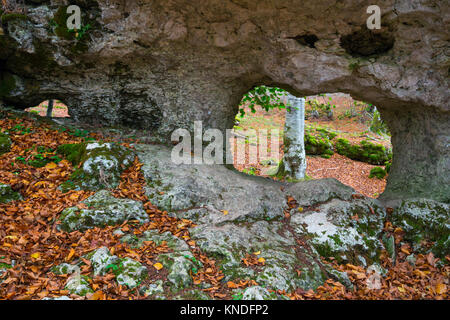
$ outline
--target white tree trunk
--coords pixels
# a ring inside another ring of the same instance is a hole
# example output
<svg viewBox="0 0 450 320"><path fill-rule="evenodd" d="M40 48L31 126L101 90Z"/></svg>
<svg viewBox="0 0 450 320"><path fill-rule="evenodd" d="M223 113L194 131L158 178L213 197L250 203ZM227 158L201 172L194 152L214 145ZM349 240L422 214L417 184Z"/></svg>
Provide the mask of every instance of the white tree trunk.
<svg viewBox="0 0 450 320"><path fill-rule="evenodd" d="M305 98L297 98L291 95L287 98L290 104L286 113L286 119L284 133L284 158L283 156L284 176L297 180L305 178L306 164L306 157L304 143L305 108Z"/></svg>

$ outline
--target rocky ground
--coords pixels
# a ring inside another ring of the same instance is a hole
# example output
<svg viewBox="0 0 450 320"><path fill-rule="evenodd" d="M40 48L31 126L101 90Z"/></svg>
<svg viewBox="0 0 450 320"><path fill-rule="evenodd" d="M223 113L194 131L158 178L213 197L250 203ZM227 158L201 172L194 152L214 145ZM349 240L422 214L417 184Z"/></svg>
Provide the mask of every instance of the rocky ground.
<svg viewBox="0 0 450 320"><path fill-rule="evenodd" d="M170 149L164 146L138 143L132 140L117 139L25 115L2 112L0 121L1 133L0 180L1 185L0 225L0 298L7 299L317 299L448 299L450 248L449 205L421 198L384 204L367 197L334 179L313 180L292 184L249 175L217 165L174 165L170 159Z"/></svg>

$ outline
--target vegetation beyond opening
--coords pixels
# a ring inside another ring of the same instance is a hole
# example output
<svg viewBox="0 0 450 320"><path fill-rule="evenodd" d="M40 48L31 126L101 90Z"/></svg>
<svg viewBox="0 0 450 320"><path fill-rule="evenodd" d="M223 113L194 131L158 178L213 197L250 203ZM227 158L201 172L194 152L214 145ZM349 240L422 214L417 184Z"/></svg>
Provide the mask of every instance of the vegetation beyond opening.
<svg viewBox="0 0 450 320"><path fill-rule="evenodd" d="M392 150L390 134L376 107L368 103L355 100L348 94L335 93L305 97L305 147L307 158L307 165L306 174L308 179L335 178L367 196L377 198L384 190L392 156ZM265 87L258 87L258 99L252 99L252 93L246 95L242 101L234 128L234 138L231 143L236 169L250 175L255 175L279 179L274 174L284 154L283 135L286 113L286 108L289 104L283 95L288 93L280 89L276 89L268 92L267 97L263 95ZM257 135L260 130L280 130L279 156L271 157L270 151L267 157L259 157L258 151L260 147ZM237 159L235 142L239 145L246 145L245 159ZM249 159L258 159L253 162Z"/></svg>
<svg viewBox="0 0 450 320"><path fill-rule="evenodd" d="M49 104L51 107L51 100L46 100L41 103L37 106L26 109L26 111L45 117L45 116L49 116L55 118L59 118L70 117L69 113L68 112L68 108L64 103L59 100L53 100L53 108L52 106L50 111L49 109Z"/></svg>

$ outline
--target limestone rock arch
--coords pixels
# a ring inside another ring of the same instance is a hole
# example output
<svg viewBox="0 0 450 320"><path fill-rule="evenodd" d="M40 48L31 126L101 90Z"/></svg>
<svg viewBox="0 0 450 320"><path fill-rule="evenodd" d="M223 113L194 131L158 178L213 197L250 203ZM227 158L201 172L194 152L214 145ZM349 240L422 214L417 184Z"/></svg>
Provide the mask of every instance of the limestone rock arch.
<svg viewBox="0 0 450 320"><path fill-rule="evenodd" d="M81 6L84 25L91 25L82 39L77 39L62 26L66 1L26 1L26 13L22 15L3 14L0 35L0 102L19 108L26 108L41 101L48 96L56 97L71 106L71 116L79 121L98 122L109 125L126 124L146 129L160 141L167 142L171 132L177 127L192 128L194 120L202 120L205 128L231 129L240 98L254 86L264 84L282 87L299 96L310 95L322 92L343 92L376 105L387 122L393 135L394 159L384 198L426 197L450 203L450 114L448 82L449 76L449 7L445 0L385 0L378 3L382 10L382 29L369 32L366 27L367 8L374 1L364 0L207 0L201 1L179 0L74 0L69 3Z"/></svg>

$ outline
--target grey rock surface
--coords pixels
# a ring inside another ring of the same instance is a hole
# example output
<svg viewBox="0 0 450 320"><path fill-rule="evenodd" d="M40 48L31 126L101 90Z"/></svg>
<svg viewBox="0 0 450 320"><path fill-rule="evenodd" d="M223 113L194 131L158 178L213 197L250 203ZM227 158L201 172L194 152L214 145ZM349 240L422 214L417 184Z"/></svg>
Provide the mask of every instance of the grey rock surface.
<svg viewBox="0 0 450 320"><path fill-rule="evenodd" d="M245 0L234 1L208 0L194 3L187 0L173 2L160 0L151 2L94 0L82 9L82 23L92 25L82 39L75 39L74 35L55 25L65 7L61 1L44 1L27 5L27 18L5 19L0 37L0 55L2 62L0 100L8 105L24 109L38 104L50 96L65 102L73 119L103 125L122 125L149 130L153 140L168 143L171 132L178 127L192 130L194 120L202 120L205 128L232 129L240 99L249 89L260 84L283 86L296 96L333 92L343 92L375 105L389 125L396 154L392 166L384 199L424 197L450 203L450 146L449 142L450 120L448 61L448 32L450 8L445 1L388 0L382 3L382 29L368 30L366 23L369 16L366 12L372 1L284 0L258 2Z"/></svg>
<svg viewBox="0 0 450 320"><path fill-rule="evenodd" d="M443 258L450 253L450 205L426 199L412 199L402 201L401 205L395 210L392 216L392 220L395 225L401 227L405 232L405 238L412 243L415 250L427 252L430 250L423 247L422 242L423 240L435 242L431 250L435 255Z"/></svg>
<svg viewBox="0 0 450 320"><path fill-rule="evenodd" d="M105 190L101 190L84 201L88 209L80 209L76 207L66 208L61 214L60 218L61 222L60 226L62 230L69 231L79 230L83 231L90 228L97 227L104 227L108 225L114 225L119 224L127 220L136 220L142 223L149 222L148 215L145 211L141 202L128 199L121 199L113 197L109 191Z"/></svg>
<svg viewBox="0 0 450 320"><path fill-rule="evenodd" d="M83 10L83 23L92 27L80 41L51 24L65 8L61 3L46 1L28 6L26 19L11 19L4 23L0 53L6 67L2 72L2 79L7 75L14 76L1 91L0 100L19 109L35 105L51 96L61 99L69 106L72 117L78 120L113 125L120 124L150 130L154 139L167 142L171 132L180 127L192 129L194 120L203 120L205 128L232 128L238 104L245 92L259 83L281 85L297 96L340 91L376 105L389 125L396 153L384 198L425 196L449 203L449 157L450 107L448 103L448 58L446 52L449 8L443 1L413 2L406 0L384 2L382 8L382 29L371 31L366 28L368 0L339 2L290 0L257 2L210 0L194 4L186 0L175 3L160 0L145 4L135 0L128 2L96 0Z"/></svg>
<svg viewBox="0 0 450 320"><path fill-rule="evenodd" d="M80 163L76 163L79 167L66 182L61 185L62 191L74 190L90 190L97 191L103 189L114 189L119 185L121 173L131 165L135 158L134 152L130 149L115 143L90 142L77 145L80 148L74 153L79 153ZM65 156L75 156L70 153Z"/></svg>
<svg viewBox="0 0 450 320"><path fill-rule="evenodd" d="M334 199L329 202L322 205L314 211L292 215L291 224L298 235L309 235L311 243L322 256L328 257L332 256L339 261L358 263L360 255L365 261L377 259L381 249L383 249L379 239L383 231L385 216L385 210L380 203L375 200L363 199L365 200L355 200L351 202Z"/></svg>
<svg viewBox="0 0 450 320"><path fill-rule="evenodd" d="M255 280L258 284L277 290L291 290L295 288L311 289L320 285L330 276L350 287L349 279L321 264L320 255L338 257L359 264L366 263L376 258L382 245L377 238L383 228L384 210L378 201L367 199L353 199L354 190L333 179L314 180L293 184L286 184L267 179L245 175L218 165L176 165L171 162L170 148L154 145L135 145L136 151L143 165L142 170L148 185L146 193L153 203L173 216L192 220L198 225L190 229L190 236L204 252L218 261L227 281L238 278ZM164 265L168 265L174 287L179 289L190 285L189 270L196 266L184 256L189 254L188 247L175 241L169 233L160 235L152 230L138 239L135 244L150 240L158 242L164 239L171 246L180 248L173 253L160 255ZM247 267L242 263L242 259L259 251L258 258L264 258L264 264L255 269ZM292 209L290 222L285 220L284 211L288 209L286 202L288 196L296 198L299 208ZM356 262L352 255L356 251L360 257ZM352 219L355 215L359 217L357 222ZM300 240L304 245L298 246Z"/></svg>

